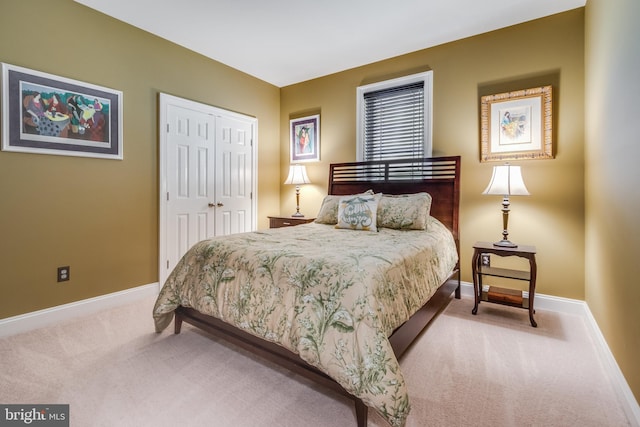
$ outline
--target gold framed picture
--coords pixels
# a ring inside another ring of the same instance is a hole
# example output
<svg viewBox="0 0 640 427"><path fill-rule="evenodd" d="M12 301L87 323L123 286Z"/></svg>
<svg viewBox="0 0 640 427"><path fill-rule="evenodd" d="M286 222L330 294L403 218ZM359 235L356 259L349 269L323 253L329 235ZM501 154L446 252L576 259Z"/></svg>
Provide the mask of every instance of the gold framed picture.
<svg viewBox="0 0 640 427"><path fill-rule="evenodd" d="M481 96L481 162L514 160L549 159L554 157L553 148L552 121L552 85L545 86L486 96Z"/></svg>

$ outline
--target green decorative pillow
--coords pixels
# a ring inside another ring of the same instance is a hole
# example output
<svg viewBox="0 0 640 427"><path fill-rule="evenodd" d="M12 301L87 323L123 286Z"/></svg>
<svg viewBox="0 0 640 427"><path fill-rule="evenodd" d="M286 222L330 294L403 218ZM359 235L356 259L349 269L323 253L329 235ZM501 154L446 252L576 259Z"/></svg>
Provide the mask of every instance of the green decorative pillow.
<svg viewBox="0 0 640 427"><path fill-rule="evenodd" d="M338 207L340 198L341 198L346 196L334 195L327 195L323 200L319 212L316 217L315 222L322 224L328 224L332 225L337 224L338 220ZM368 195L373 194L373 190L368 190L362 195ZM355 194L350 196L356 196Z"/></svg>
<svg viewBox="0 0 640 427"><path fill-rule="evenodd" d="M386 228L399 229L425 230L427 226L432 199L429 193L416 193L415 194L399 195L384 195L379 202L377 216L377 226Z"/></svg>
<svg viewBox="0 0 640 427"><path fill-rule="evenodd" d="M377 214L378 204L382 194L364 194L353 196L344 196L340 198L338 206L338 220L336 228L340 228L356 230L377 231L376 222L377 224Z"/></svg>

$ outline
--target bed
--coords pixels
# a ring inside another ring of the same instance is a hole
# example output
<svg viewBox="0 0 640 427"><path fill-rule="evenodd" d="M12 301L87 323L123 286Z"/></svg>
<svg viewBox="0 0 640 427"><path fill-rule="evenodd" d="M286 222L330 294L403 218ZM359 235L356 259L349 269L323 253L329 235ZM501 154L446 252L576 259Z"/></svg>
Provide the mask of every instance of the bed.
<svg viewBox="0 0 640 427"><path fill-rule="evenodd" d="M458 211L460 179L460 156L434 158L330 164L328 193L314 223L213 238L194 245L179 262L163 286L154 308L155 331L163 331L175 317L174 333L180 333L183 321L221 337L353 399L358 427L366 426L369 406L377 411L393 426L403 426L410 411L409 398L398 360L427 325L449 302L452 294L460 299Z"/></svg>

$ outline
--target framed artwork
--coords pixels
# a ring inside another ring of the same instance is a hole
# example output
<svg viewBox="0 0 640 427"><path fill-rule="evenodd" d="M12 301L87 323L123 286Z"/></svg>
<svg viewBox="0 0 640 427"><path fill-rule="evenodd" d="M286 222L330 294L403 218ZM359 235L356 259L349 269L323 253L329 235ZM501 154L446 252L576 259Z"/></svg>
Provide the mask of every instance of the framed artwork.
<svg viewBox="0 0 640 427"><path fill-rule="evenodd" d="M290 144L291 162L320 161L320 115L311 116L300 118L290 120Z"/></svg>
<svg viewBox="0 0 640 427"><path fill-rule="evenodd" d="M99 86L3 63L2 70L2 150L18 152L103 158L108 159L123 159L122 100L122 92Z"/></svg>
<svg viewBox="0 0 640 427"><path fill-rule="evenodd" d="M540 159L548 159L553 158L552 121L552 86L545 86L505 93L483 96L481 100L481 162L515 160Z"/></svg>

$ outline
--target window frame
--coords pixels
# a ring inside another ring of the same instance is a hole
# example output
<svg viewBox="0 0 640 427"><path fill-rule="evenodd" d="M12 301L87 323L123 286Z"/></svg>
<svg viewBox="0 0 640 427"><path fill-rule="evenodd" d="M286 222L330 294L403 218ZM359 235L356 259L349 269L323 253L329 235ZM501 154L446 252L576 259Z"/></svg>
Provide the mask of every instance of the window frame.
<svg viewBox="0 0 640 427"><path fill-rule="evenodd" d="M364 110L365 106L364 97L366 93L412 84L412 83L423 82L424 98L424 132L423 139L424 157L432 157L432 128L433 114L432 110L433 102L433 70L419 73L361 86L357 87L357 103L356 144L356 162L364 161Z"/></svg>

